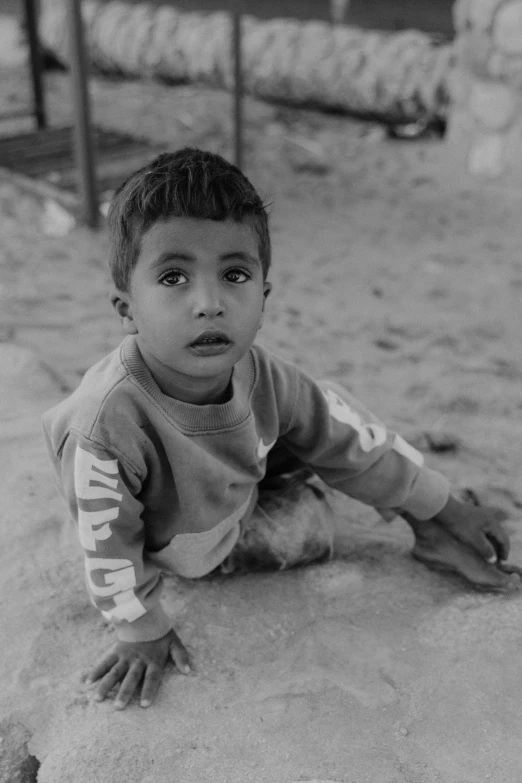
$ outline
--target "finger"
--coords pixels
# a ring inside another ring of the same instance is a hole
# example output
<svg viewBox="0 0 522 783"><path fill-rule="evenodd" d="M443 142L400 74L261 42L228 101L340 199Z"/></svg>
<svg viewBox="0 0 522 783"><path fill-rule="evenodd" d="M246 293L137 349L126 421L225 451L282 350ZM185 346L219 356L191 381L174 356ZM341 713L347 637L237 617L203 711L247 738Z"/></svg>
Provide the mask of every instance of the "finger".
<svg viewBox="0 0 522 783"><path fill-rule="evenodd" d="M189 674L191 670L189 654L179 639L177 639L170 645L170 654L176 666L181 673L185 674Z"/></svg>
<svg viewBox="0 0 522 783"><path fill-rule="evenodd" d="M488 565L489 575L487 580L482 576L480 582L475 583L475 587L487 590L491 590L499 592L508 593L514 592L519 590L521 582L521 578L518 573L499 568L498 565L492 566Z"/></svg>
<svg viewBox="0 0 522 783"><path fill-rule="evenodd" d="M461 541L469 546L485 560L488 564L495 564L498 559L495 548L485 533L479 533L475 532L472 536L465 536L459 537Z"/></svg>
<svg viewBox="0 0 522 783"><path fill-rule="evenodd" d="M487 564L481 556L474 550L465 545L442 528L437 533L436 541L427 542L417 538L411 554L430 568L454 572L479 589L490 590L507 593L520 589L520 578L519 574L497 566Z"/></svg>
<svg viewBox="0 0 522 783"><path fill-rule="evenodd" d="M497 553L492 543L488 538L489 531L477 530L477 528L469 529L465 528L461 530L456 529L452 531L458 539L469 547L476 553L480 555L483 560L490 564L495 564L497 561Z"/></svg>
<svg viewBox="0 0 522 783"><path fill-rule="evenodd" d="M119 659L117 654L114 652L112 653L106 653L103 657L90 672L87 678L87 683L92 683L105 675L116 664Z"/></svg>
<svg viewBox="0 0 522 783"><path fill-rule="evenodd" d="M491 542L500 560L504 561L508 559L510 547L509 537L503 528L500 523L496 523L488 533L487 536Z"/></svg>
<svg viewBox="0 0 522 783"><path fill-rule="evenodd" d="M119 689L114 705L115 709L124 709L132 697L142 678L145 667L145 663L138 659L133 661L128 670Z"/></svg>
<svg viewBox="0 0 522 783"><path fill-rule="evenodd" d="M510 574L517 574L522 577L522 568L515 565L503 562L498 564L498 568L505 573Z"/></svg>
<svg viewBox="0 0 522 783"><path fill-rule="evenodd" d="M122 660L124 661L118 661L113 667L102 679L96 691L94 698L98 701L102 701L113 687L124 677L128 669L129 665L128 661Z"/></svg>
<svg viewBox="0 0 522 783"><path fill-rule="evenodd" d="M144 682L143 684L140 702L140 706L145 708L151 705L157 693L162 677L162 669L154 664L149 664L146 669Z"/></svg>

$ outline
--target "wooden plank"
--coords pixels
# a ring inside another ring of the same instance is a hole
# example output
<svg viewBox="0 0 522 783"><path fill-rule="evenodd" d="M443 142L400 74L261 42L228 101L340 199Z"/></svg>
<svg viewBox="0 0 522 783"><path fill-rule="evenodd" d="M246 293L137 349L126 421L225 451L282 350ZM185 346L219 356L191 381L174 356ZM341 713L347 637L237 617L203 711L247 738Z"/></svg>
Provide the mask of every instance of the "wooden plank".
<svg viewBox="0 0 522 783"><path fill-rule="evenodd" d="M56 143L72 142L72 136L73 130L71 126L56 126L58 127L47 128L43 130L18 133L14 136L0 137L0 149L4 149L12 151L19 149L23 149L29 145L52 145ZM113 129L94 126L92 130L95 140L102 139L114 139L144 143L149 143L146 138L137 137ZM31 113L27 110L24 110L23 117ZM6 117L14 116L11 114L5 114Z"/></svg>
<svg viewBox="0 0 522 783"><path fill-rule="evenodd" d="M17 170L24 170L33 166L39 167L41 164L42 170L52 170L60 159L67 161L67 165L72 165L74 161L74 151L72 139L62 140L43 145L33 145L23 149L5 150L0 143L0 161L6 165ZM110 137L100 136L95 140L94 145L98 155L103 155L105 151L119 149L124 153L128 150L145 149L150 148L150 143L122 138L115 135Z"/></svg>

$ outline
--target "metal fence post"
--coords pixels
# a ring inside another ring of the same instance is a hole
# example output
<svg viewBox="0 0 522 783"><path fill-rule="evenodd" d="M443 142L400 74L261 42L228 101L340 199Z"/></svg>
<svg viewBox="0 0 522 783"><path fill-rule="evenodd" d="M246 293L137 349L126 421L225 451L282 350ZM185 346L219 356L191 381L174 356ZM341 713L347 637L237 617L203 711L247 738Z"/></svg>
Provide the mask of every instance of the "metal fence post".
<svg viewBox="0 0 522 783"><path fill-rule="evenodd" d="M242 168L243 158L243 93L242 70L242 40L241 27L242 5L241 0L233 0L232 18L233 26L233 44L232 46L234 78L234 160L235 164L238 168Z"/></svg>
<svg viewBox="0 0 522 783"><path fill-rule="evenodd" d="M46 127L46 120L42 77L43 71L42 53L38 33L38 11L36 5L36 0L25 0L25 27L29 46L31 77L33 92L33 111L38 129L42 129Z"/></svg>
<svg viewBox="0 0 522 783"><path fill-rule="evenodd" d="M81 14L80 0L64 0L67 11L68 32L70 45L70 61L73 98L75 150L85 222L94 229L99 224L99 213L97 197L89 98L87 79L87 65L83 34L83 24Z"/></svg>

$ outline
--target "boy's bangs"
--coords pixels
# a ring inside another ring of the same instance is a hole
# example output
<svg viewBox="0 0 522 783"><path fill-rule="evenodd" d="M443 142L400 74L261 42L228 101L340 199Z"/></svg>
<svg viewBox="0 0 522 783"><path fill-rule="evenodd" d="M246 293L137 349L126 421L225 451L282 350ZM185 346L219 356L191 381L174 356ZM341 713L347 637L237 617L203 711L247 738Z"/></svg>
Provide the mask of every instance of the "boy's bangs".
<svg viewBox="0 0 522 783"><path fill-rule="evenodd" d="M242 172L219 155L193 148L185 148L175 153L166 153L159 156L148 165L135 172L116 192L109 213L109 225L112 243L111 269L114 281L120 290L127 290L131 274L139 255L142 236L158 221L181 217L250 223L259 240L259 251L265 277L270 266L271 250L267 208L252 184Z"/></svg>

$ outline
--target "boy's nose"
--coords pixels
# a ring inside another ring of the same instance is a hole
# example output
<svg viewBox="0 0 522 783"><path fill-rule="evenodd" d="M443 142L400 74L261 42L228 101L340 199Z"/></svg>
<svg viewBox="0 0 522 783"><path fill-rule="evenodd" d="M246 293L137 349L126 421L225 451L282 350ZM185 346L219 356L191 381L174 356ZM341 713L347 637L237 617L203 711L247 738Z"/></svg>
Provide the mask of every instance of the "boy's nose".
<svg viewBox="0 0 522 783"><path fill-rule="evenodd" d="M197 317L203 316L210 317L215 317L224 313L224 308L217 291L211 288L201 288L196 292L193 305L194 315Z"/></svg>

